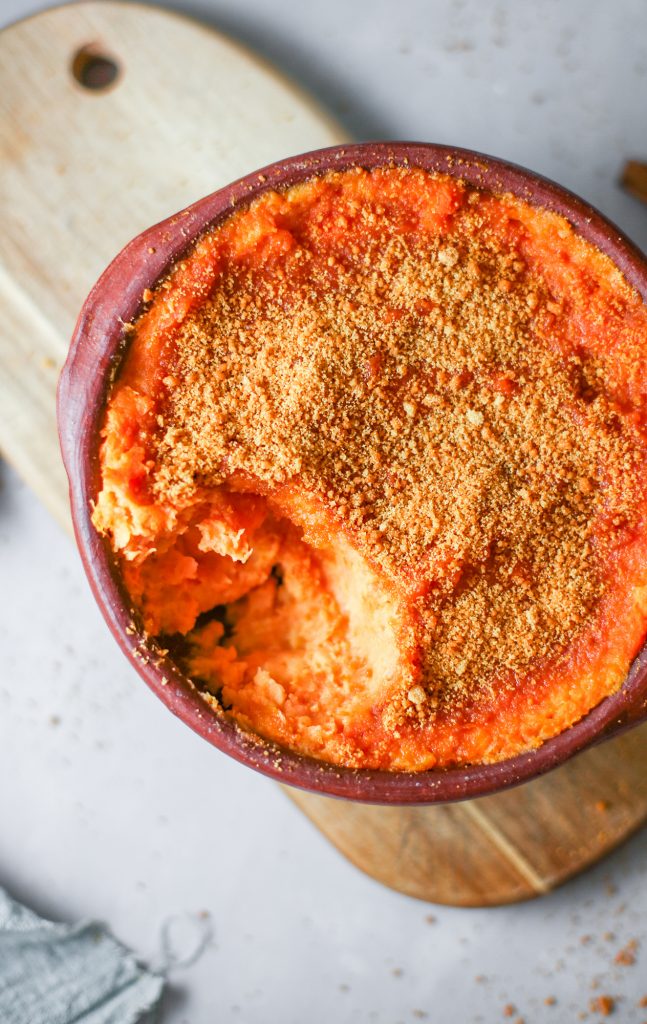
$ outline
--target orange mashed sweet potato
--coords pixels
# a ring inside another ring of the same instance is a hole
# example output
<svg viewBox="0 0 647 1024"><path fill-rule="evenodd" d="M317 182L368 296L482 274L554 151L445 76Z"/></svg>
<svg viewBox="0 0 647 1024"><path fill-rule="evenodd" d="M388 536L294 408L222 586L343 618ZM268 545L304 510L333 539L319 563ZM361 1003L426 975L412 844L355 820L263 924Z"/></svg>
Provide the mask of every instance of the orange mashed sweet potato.
<svg viewBox="0 0 647 1024"><path fill-rule="evenodd" d="M646 308L612 262L553 213L416 168L388 168L331 173L280 193L268 192L209 231L144 299L107 401L100 452L101 484L93 512L94 527L108 538L140 627L163 642L212 707L263 739L335 764L402 771L497 761L528 750L564 730L620 687L647 631Z"/></svg>

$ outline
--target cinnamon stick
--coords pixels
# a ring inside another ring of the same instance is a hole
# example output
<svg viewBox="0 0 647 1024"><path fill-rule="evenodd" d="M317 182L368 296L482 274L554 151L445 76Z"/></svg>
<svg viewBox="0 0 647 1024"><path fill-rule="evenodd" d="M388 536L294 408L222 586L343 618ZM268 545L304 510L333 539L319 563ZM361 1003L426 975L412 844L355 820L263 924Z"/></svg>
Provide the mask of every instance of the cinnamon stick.
<svg viewBox="0 0 647 1024"><path fill-rule="evenodd" d="M620 183L625 190L644 202L647 202L647 163L635 160L631 160L626 163L622 173Z"/></svg>

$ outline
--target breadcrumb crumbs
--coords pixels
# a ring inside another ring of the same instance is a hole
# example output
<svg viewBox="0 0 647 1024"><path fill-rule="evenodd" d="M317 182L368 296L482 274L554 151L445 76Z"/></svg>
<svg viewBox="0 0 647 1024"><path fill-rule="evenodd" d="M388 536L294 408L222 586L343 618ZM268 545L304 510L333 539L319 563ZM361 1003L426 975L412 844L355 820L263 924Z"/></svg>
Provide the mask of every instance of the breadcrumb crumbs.
<svg viewBox="0 0 647 1024"><path fill-rule="evenodd" d="M616 1003L614 998L608 995L600 995L590 1001L590 1010L603 1016L609 1016L614 1013L616 1007Z"/></svg>
<svg viewBox="0 0 647 1024"><path fill-rule="evenodd" d="M635 964L636 960L636 954L638 946L638 943L636 939L632 939L620 950L619 950L614 959L614 963L624 966L631 966Z"/></svg>
<svg viewBox="0 0 647 1024"><path fill-rule="evenodd" d="M576 671L575 645L594 635L609 588L609 568L641 530L646 481L644 440L635 410L642 399L635 369L647 343L647 317L636 295L608 259L576 237L566 222L508 197L497 197L411 168L334 174L279 195L269 192L204 239L155 290L142 296L150 308L141 316L111 402L131 388L139 413L129 428L130 454L137 451L137 476L124 487L118 481L126 440L109 466L103 449L104 484L93 517L98 529L110 534L131 575L156 551L155 523L164 532L163 547L193 528L190 516L222 488L251 489L270 500L296 486L326 523L330 535L347 537L364 565L407 608L397 640L408 659L408 674L372 681L383 749L407 735L424 750L410 753L410 767L499 758L534 745L564 728L619 685L646 627L643 615L621 651L578 694L576 674L560 707L524 724L519 695L535 703L537 673ZM254 683L272 703L272 730L295 698L285 680L265 679L260 665ZM485 723L497 703L518 708L518 737L490 738ZM316 753L352 764L375 763L357 741L344 736L336 752L322 740ZM139 599L153 609L160 582L145 571ZM449 742L433 756L423 754L428 739L444 722ZM206 606L185 621L170 617L176 632L188 635ZM239 573L252 552L234 548L231 555ZM331 707L317 729L341 728ZM219 650L227 642L224 627L208 633ZM232 707L250 680L232 684ZM154 524L146 536L142 508ZM213 543L204 532L197 547Z"/></svg>

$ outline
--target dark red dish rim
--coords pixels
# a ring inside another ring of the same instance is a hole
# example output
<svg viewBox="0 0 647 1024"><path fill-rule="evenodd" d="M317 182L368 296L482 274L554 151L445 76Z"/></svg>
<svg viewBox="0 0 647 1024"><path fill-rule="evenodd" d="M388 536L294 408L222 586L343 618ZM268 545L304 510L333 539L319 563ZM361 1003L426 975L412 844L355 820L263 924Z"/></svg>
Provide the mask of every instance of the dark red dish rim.
<svg viewBox="0 0 647 1024"><path fill-rule="evenodd" d="M215 225L265 191L287 187L331 170L405 164L448 174L497 193L510 192L529 203L564 215L582 236L608 255L647 302L647 262L644 255L609 221L581 199L556 184L522 168L485 155L441 145L400 142L380 142L327 148L281 161L238 180L136 237L112 262L92 290L80 314L58 387L58 419L61 445L69 482L73 521L80 553L95 597L113 635L142 678L170 710L220 750L277 781L322 794L382 804L420 804L453 801L488 794L531 779L559 765L578 752L647 719L647 643L640 651L621 690L601 703L575 725L533 751L499 763L416 773L349 769L331 765L280 748L242 730L230 718L211 709L169 657L160 654L132 629L129 602L120 586L108 545L98 536L91 523L91 503L98 490L98 436L108 388L124 343L124 327L141 311L143 290L152 286L204 231Z"/></svg>

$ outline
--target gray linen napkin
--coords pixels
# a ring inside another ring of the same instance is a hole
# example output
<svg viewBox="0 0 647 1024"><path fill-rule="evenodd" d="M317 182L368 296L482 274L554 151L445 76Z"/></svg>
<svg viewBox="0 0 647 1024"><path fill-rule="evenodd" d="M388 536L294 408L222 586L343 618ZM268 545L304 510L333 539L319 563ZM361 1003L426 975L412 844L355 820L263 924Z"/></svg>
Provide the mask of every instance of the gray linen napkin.
<svg viewBox="0 0 647 1024"><path fill-rule="evenodd" d="M164 984L164 978L139 965L132 953L115 940L101 925L94 923L60 924L41 919L33 912L11 899L4 890L0 889L0 1021L5 1024L135 1024L144 1013L158 1008Z"/></svg>

